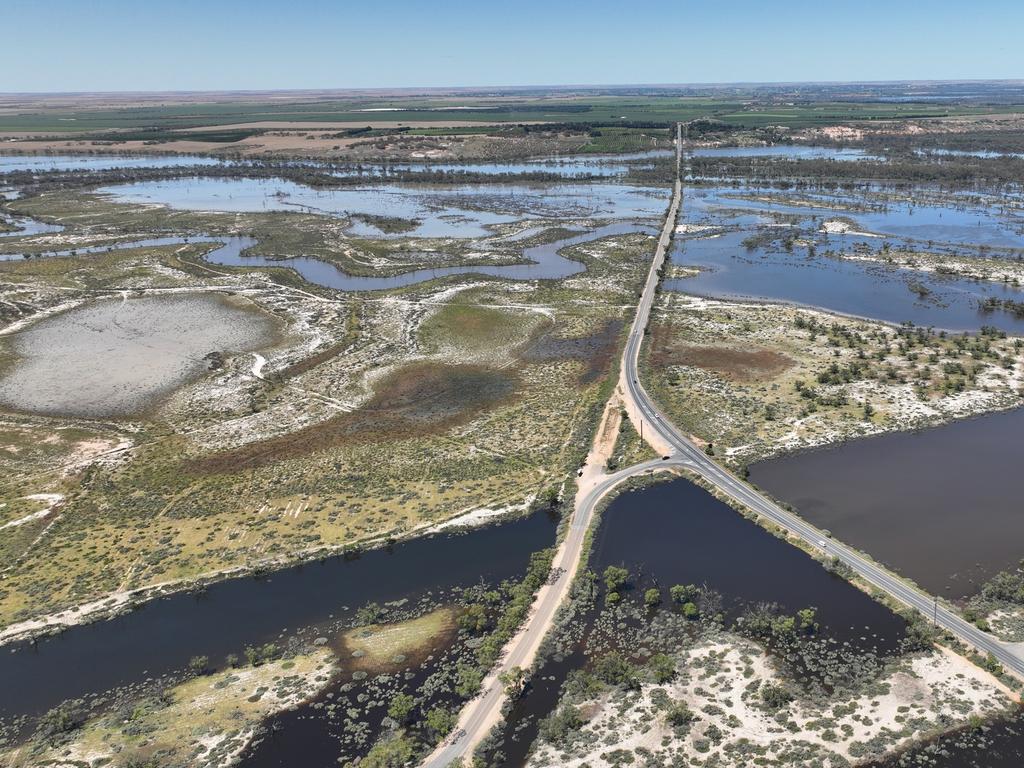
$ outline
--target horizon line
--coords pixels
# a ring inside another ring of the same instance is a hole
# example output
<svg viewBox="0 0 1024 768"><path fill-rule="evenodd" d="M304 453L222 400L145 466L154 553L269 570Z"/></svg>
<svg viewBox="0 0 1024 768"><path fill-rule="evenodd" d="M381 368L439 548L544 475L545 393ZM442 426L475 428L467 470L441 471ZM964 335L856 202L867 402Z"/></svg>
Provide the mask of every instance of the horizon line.
<svg viewBox="0 0 1024 768"><path fill-rule="evenodd" d="M243 95L278 94L391 93L395 92L420 93L488 90L497 91L597 89L662 88L691 88L766 87L840 85L909 85L978 84L1024 84L1023 78L963 78L868 80L793 80L767 81L719 81L664 83L579 83L557 84L399 86L348 87L344 86L307 88L214 88L192 89L63 90L43 91L0 91L0 97L120 95L179 95L230 94Z"/></svg>

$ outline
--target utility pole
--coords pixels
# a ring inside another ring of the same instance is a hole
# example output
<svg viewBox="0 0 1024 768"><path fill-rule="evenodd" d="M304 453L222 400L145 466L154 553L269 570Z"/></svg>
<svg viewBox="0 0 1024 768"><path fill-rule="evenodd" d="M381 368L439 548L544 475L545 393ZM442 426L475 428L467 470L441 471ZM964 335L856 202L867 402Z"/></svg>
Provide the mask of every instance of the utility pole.
<svg viewBox="0 0 1024 768"><path fill-rule="evenodd" d="M933 599L934 599L933 617L933 624L937 629L937 595L935 595Z"/></svg>

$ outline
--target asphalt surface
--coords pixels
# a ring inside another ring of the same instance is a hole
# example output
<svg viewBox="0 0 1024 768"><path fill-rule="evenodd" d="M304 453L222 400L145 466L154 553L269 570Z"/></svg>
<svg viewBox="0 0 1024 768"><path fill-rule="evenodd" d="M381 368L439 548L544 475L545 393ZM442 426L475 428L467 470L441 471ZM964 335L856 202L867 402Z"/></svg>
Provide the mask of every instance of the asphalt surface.
<svg viewBox="0 0 1024 768"><path fill-rule="evenodd" d="M675 428L648 397L636 375L636 359L634 355L627 370L630 394L645 417L645 430L651 429L659 433L675 450L669 464L685 466L738 502L824 553L843 562L866 581L922 614L966 643L985 653L990 653L1011 672L1024 678L1024 661L1015 651L947 609L933 597L887 571L782 507L721 467ZM639 338L634 345L639 348Z"/></svg>
<svg viewBox="0 0 1024 768"><path fill-rule="evenodd" d="M642 429L655 431L672 448L671 463L685 466L738 502L824 553L843 562L866 581L932 620L967 644L982 652L992 654L1006 669L1024 678L1024 659L1014 650L946 608L933 597L908 583L785 509L723 468L679 431L657 407L640 382L638 359L666 250L660 241L624 354L623 365L628 396L645 422ZM671 212L661 239L670 235L674 221ZM677 182L676 195L681 195Z"/></svg>
<svg viewBox="0 0 1024 768"><path fill-rule="evenodd" d="M581 560L585 538L598 503L607 492L626 479L649 472L687 466L685 461L659 458L626 468L610 475L597 474L598 480L584 495L578 496L566 536L556 554L549 583L541 588L526 624L507 646L499 664L484 681L480 693L463 708L454 732L426 758L422 765L428 768L441 768L462 757L469 756L501 716L501 709L505 699L504 687L498 678L501 673L516 667L526 668L531 664L543 638L553 622L556 612L565 599ZM681 184L677 181L674 187L672 201L656 248L654 263L658 266L664 261L681 199ZM645 308L641 325L639 313L634 319L631 340L646 323L658 276L656 267L651 269L639 305ZM681 146L677 130L677 176ZM592 474L588 473L580 482L588 482Z"/></svg>
<svg viewBox="0 0 1024 768"><path fill-rule="evenodd" d="M456 730L421 764L429 768L442 768L461 757L469 756L499 718L505 697L504 687L498 679L501 672L529 664L566 596L580 561L585 538L599 500L615 486L629 478L653 471L684 468L693 472L742 505L826 554L844 563L867 582L926 616L967 644L996 658L1003 666L1020 677L1024 677L1024 657L938 603L934 597L913 586L788 511L716 463L712 458L685 436L661 412L639 382L638 359L653 302L682 199L682 185L677 178L672 199L637 310L621 363L627 390L623 392L643 421L644 434L654 431L673 451L666 457L641 463L606 476L578 501L568 531L555 560L551 580L543 587L527 623L510 645L498 666L485 680L481 692L462 710ZM677 135L677 168L682 164L681 141Z"/></svg>
<svg viewBox="0 0 1024 768"><path fill-rule="evenodd" d="M515 638L496 668L485 680L481 692L462 710L456 730L421 764L433 768L442 768L460 757L469 755L500 718L505 697L504 686L498 678L501 673L515 667L528 668L532 663L534 655L562 603L566 598L581 557L586 536L599 500L612 488L627 479L644 473L671 468L671 462L655 459L625 469L605 477L587 492L577 504L547 585L543 587L525 626Z"/></svg>

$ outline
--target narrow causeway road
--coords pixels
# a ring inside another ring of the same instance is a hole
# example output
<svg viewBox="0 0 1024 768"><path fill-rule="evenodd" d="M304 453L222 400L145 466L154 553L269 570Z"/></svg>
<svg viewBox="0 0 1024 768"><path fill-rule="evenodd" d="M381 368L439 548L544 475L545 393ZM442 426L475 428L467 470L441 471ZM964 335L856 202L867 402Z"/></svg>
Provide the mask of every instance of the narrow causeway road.
<svg viewBox="0 0 1024 768"><path fill-rule="evenodd" d="M626 409L648 443L664 456L607 475L593 451L578 481L578 493L568 530L555 555L550 580L540 589L526 623L507 645L500 661L484 681L480 693L463 708L453 733L424 760L423 767L442 768L464 757L468 761L474 750L499 721L506 696L500 676L509 669L530 668L561 604L568 598L571 583L580 566L585 539L599 501L613 488L632 477L653 472L688 469L737 502L830 557L838 559L867 582L920 613L982 653L991 654L1010 672L1024 679L1024 659L1017 651L962 619L931 596L804 521L720 466L667 419L640 384L639 355L663 266L682 201L682 128L676 127L676 176L672 198L624 351L620 372L620 387Z"/></svg>

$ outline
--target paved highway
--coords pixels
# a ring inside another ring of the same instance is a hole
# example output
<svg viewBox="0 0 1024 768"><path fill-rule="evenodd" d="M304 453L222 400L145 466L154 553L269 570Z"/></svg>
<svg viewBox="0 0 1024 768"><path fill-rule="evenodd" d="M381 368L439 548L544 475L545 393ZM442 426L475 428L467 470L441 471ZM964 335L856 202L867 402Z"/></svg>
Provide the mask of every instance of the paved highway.
<svg viewBox="0 0 1024 768"><path fill-rule="evenodd" d="M934 597L920 590L841 543L829 537L796 515L786 510L723 468L677 429L657 407L640 382L638 359L666 249L659 244L626 347L622 368L627 400L632 402L630 410L644 421L645 435L661 438L657 444L667 444L672 452L672 463L684 465L741 504L831 557L838 558L866 581L922 614L979 651L991 654L1012 673L1024 678L1024 659L1015 651L939 604ZM675 222L673 210L677 210L681 190L677 179L674 201L662 238L670 234ZM681 142L677 140L677 166L681 164L679 153Z"/></svg>
<svg viewBox="0 0 1024 768"><path fill-rule="evenodd" d="M506 646L501 660L483 682L481 692L463 708L453 733L426 758L422 765L431 768L442 768L461 758L470 756L477 745L501 719L501 711L505 698L504 687L499 678L502 673L515 667L528 668L533 664L544 636L550 628L559 607L568 596L569 589L580 564L585 537L600 499L614 487L629 478L645 473L689 466L685 459L657 459L641 463L609 475L604 474L604 458L596 448L597 440L581 475L577 480L578 490L568 530L553 559L551 579L539 591L526 623ZM680 135L677 128L676 153L677 177L670 206L655 252L655 264L660 265L664 260L681 199L681 185L678 180L681 151ZM657 279L656 269L652 268L642 293L641 304L645 325ZM617 401L617 392L606 408L606 416ZM635 318L631 340L639 327Z"/></svg>
<svg viewBox="0 0 1024 768"><path fill-rule="evenodd" d="M916 588L791 513L716 463L671 423L642 388L638 368L639 355L659 279L682 200L682 188L679 171L682 164L682 141L677 129L677 176L670 205L623 355L620 382L627 409L633 418L642 420L644 437L659 450L669 450L667 458L648 461L605 476L602 468L588 459L587 474L582 480L568 531L555 556L551 580L540 590L526 624L508 644L501 661L484 682L479 696L467 703L451 736L429 755L422 765L432 768L442 768L468 755L500 720L505 696L499 674L514 667L527 668L531 665L560 605L567 598L572 579L580 565L585 537L600 499L618 484L634 476L659 470L688 469L744 506L831 557L841 560L864 580L928 617L969 645L994 656L1005 668L1024 679L1024 657L936 602L935 598Z"/></svg>
<svg viewBox="0 0 1024 768"><path fill-rule="evenodd" d="M539 591L530 616L524 626L508 645L500 662L484 681L480 694L466 705L452 734L422 764L431 768L443 768L459 758L471 755L472 751L500 720L502 707L505 699L504 687L499 678L502 673L515 667L527 669L532 665L544 637L552 624L558 609L567 598L570 586L580 562L586 535L599 500L612 488L630 477L649 472L670 469L670 463L657 459L638 464L610 475L603 475L578 497L566 535L555 556L551 578Z"/></svg>

